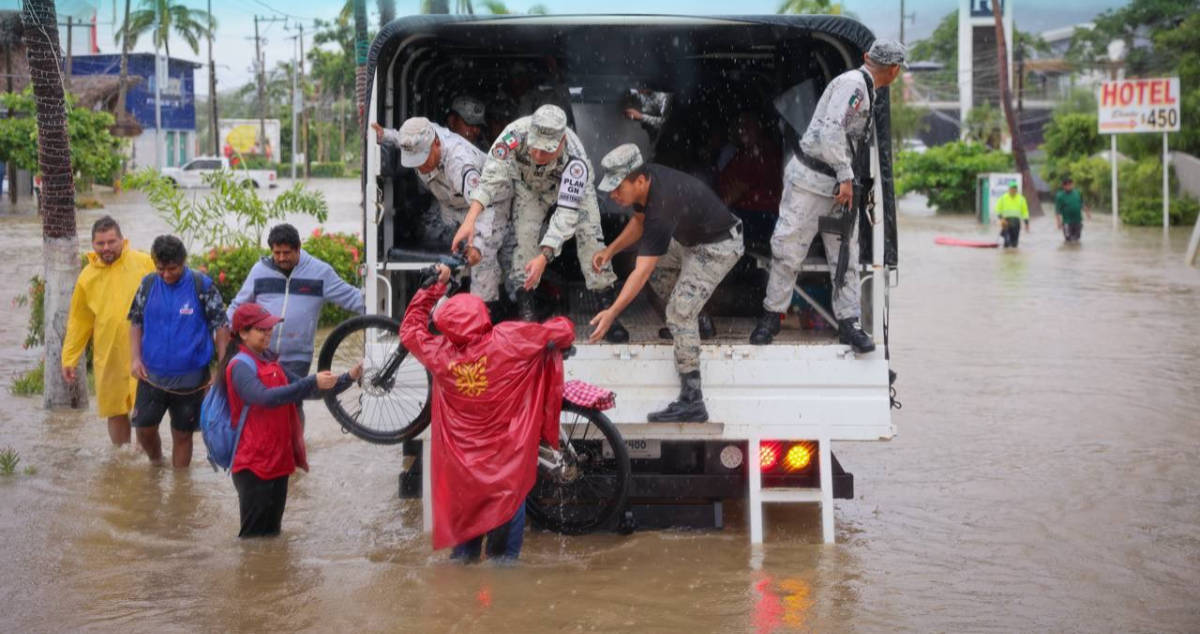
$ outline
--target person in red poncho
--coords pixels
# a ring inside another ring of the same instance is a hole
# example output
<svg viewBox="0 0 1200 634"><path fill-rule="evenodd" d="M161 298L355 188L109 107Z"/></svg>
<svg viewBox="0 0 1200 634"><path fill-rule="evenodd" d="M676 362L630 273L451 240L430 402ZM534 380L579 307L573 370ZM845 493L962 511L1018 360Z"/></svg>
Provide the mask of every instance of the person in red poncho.
<svg viewBox="0 0 1200 634"><path fill-rule="evenodd" d="M574 326L566 317L556 317L544 323L506 322L493 326L483 300L465 293L451 296L434 312L434 306L446 291L450 269L440 264L437 282L417 292L408 307L400 331L403 346L432 373L431 470L434 550L454 546L451 557L469 562L479 560L486 534L488 558L517 558L523 541L525 499L536 481L539 440L558 447L558 427L563 391L562 356L547 352L551 349L566 350L574 341ZM432 333L428 325L430 313L440 335Z"/></svg>

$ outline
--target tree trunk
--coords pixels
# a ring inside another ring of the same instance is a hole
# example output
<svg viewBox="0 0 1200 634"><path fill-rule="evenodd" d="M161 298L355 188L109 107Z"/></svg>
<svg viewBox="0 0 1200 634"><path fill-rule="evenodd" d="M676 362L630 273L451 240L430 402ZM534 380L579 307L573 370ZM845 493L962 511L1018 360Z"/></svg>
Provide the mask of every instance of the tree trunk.
<svg viewBox="0 0 1200 634"><path fill-rule="evenodd" d="M45 281L45 386L43 402L46 408L61 407L85 408L87 404L86 380L78 380L70 386L61 377L61 353L72 291L80 266L74 202L75 189L72 174L62 73L59 67L59 49L57 21L53 0L22 0L23 39L26 49L36 107L39 167L43 178L42 192L39 198L43 222L43 257Z"/></svg>
<svg viewBox="0 0 1200 634"><path fill-rule="evenodd" d="M376 0L380 18L380 29L387 26L392 21L395 19L396 11L395 0Z"/></svg>
<svg viewBox="0 0 1200 634"><path fill-rule="evenodd" d="M1001 2L993 2L993 13L995 21L998 62L1000 99L1008 125L1012 142L1012 150L1018 171L1022 174L1023 190L1027 201L1032 197L1032 202L1029 206L1031 216L1042 216L1042 211L1040 201L1026 155L1018 120L1014 112L1008 82L1007 48L1001 10Z"/></svg>

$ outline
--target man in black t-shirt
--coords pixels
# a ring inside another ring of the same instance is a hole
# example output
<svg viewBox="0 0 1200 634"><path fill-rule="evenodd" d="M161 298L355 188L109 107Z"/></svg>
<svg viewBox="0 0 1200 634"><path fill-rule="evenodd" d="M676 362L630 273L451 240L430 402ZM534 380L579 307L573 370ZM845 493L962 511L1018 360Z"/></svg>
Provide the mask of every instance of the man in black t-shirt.
<svg viewBox="0 0 1200 634"><path fill-rule="evenodd" d="M607 175L597 187L622 206L632 206L634 213L620 235L609 245L593 257L592 266L599 271L616 254L638 242L637 262L612 306L598 313L590 322L595 328L588 342L599 341L648 281L658 297L666 299L666 322L674 341L675 362L682 381L679 398L665 409L648 415L649 422L703 422L709 419L703 400L699 362L700 340L698 318L710 295L744 252L741 223L709 188L692 176L658 164L644 164L636 144L624 144L605 156L601 164Z"/></svg>

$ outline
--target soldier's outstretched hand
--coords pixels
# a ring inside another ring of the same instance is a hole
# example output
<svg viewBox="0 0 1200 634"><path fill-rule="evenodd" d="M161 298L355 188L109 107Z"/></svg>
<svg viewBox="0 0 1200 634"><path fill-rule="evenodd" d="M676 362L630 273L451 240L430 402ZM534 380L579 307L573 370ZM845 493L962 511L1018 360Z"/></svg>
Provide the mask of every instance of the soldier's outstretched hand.
<svg viewBox="0 0 1200 634"><path fill-rule="evenodd" d="M524 285L524 290L531 290L537 287L544 272L547 264L546 258L540 254L529 261L524 268L526 275L526 279Z"/></svg>
<svg viewBox="0 0 1200 634"><path fill-rule="evenodd" d="M383 137L384 129L379 123L375 122L371 122L371 128L375 131L377 139L377 143L382 142Z"/></svg>

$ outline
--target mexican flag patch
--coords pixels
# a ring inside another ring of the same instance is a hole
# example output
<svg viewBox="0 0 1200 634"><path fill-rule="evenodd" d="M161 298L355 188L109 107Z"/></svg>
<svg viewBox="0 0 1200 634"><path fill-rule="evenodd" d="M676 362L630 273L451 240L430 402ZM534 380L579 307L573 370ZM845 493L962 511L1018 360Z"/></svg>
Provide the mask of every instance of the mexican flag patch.
<svg viewBox="0 0 1200 634"><path fill-rule="evenodd" d="M519 146L520 142L518 138L512 132L508 132L501 137L501 143L511 150L515 150Z"/></svg>

